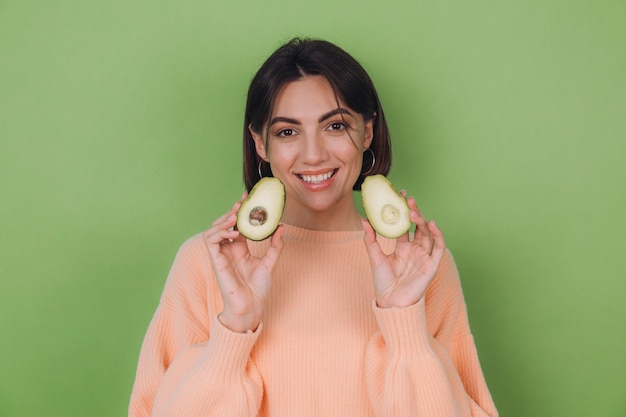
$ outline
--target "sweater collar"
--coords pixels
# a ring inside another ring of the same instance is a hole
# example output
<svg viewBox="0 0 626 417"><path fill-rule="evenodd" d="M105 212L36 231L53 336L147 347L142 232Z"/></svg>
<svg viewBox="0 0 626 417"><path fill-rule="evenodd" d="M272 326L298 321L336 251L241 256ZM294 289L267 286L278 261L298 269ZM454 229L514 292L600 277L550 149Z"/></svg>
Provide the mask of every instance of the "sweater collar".
<svg viewBox="0 0 626 417"><path fill-rule="evenodd" d="M364 236L364 230L348 231L324 231L308 229L288 224L283 224L284 232L283 239L286 241L304 241L314 243L327 243L348 242L358 240L363 240Z"/></svg>

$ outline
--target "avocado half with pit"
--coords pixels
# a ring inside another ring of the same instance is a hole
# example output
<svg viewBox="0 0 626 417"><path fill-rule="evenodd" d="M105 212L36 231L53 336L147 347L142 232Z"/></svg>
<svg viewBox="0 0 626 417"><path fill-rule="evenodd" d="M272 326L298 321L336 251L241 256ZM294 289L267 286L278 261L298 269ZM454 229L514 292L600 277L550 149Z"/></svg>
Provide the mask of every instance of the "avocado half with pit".
<svg viewBox="0 0 626 417"><path fill-rule="evenodd" d="M243 201L237 213L237 229L243 236L251 240L258 241L263 240L270 236L277 228L283 212L285 199L285 187L279 179L272 177L265 177L256 183L248 195Z"/></svg>
<svg viewBox="0 0 626 417"><path fill-rule="evenodd" d="M409 208L405 198L398 192L390 181L383 175L378 174L366 177L361 186L363 206L367 217L370 223L376 232L384 237L394 239L399 237L406 233L411 227L411 222L409 216Z"/></svg>

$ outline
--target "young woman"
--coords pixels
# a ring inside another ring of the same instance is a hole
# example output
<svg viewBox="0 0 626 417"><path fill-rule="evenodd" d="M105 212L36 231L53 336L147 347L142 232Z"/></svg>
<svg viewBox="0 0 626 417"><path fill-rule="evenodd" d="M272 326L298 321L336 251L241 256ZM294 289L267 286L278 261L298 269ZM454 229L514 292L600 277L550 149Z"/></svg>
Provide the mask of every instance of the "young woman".
<svg viewBox="0 0 626 417"><path fill-rule="evenodd" d="M230 416L360 416L413 416L436 417L497 415L481 370L468 321L457 270L438 227L424 218L412 197L406 197L415 231L395 240L380 238L354 205L352 191L359 189L365 175L388 173L391 158L390 141L383 110L371 80L361 65L343 50L326 41L294 39L274 52L259 70L250 84L244 122L244 177L248 192L263 175L279 178L287 190L281 224L272 237L258 243L244 239L235 228L239 201L207 230L184 243L176 257L159 304L143 344L129 410L129 416Z"/></svg>

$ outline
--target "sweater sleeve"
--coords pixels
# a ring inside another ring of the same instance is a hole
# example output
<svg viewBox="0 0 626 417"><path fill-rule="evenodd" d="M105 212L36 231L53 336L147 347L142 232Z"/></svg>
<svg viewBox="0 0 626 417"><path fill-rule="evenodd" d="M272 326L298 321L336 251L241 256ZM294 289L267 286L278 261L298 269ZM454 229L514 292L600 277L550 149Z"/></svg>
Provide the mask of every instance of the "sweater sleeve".
<svg viewBox="0 0 626 417"><path fill-rule="evenodd" d="M257 416L262 396L262 382L250 354L262 328L243 334L231 332L218 321L217 314L221 309L221 303L209 257L202 235L198 235L185 242L178 252L170 272L158 307L152 319L142 345L129 408L129 417L222 416Z"/></svg>
<svg viewBox="0 0 626 417"><path fill-rule="evenodd" d="M371 402L377 417L457 417L498 416L483 376L472 335L470 331L458 273L451 255L447 252L437 274L423 298L417 303L406 308L382 309L373 304L374 313L379 329L368 344L366 358L366 379Z"/></svg>

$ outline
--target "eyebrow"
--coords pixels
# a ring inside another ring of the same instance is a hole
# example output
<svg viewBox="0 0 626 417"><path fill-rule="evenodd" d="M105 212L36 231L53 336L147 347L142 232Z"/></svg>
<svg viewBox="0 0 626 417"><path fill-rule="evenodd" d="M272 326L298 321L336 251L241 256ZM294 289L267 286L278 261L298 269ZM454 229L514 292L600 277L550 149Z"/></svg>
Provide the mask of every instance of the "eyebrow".
<svg viewBox="0 0 626 417"><path fill-rule="evenodd" d="M320 123L338 114L353 116L351 112L348 109L339 107L328 112L322 115L318 120L319 124ZM273 125L281 122L299 125L302 123L299 120L281 116L277 116L271 120L270 125Z"/></svg>

